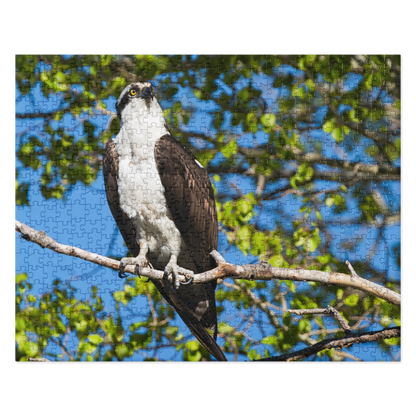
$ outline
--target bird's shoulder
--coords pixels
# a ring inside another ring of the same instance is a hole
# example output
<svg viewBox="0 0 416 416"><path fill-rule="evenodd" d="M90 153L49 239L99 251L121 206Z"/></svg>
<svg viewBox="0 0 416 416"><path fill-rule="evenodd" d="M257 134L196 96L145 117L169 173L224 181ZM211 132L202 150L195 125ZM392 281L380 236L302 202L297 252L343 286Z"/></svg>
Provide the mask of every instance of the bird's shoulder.
<svg viewBox="0 0 416 416"><path fill-rule="evenodd" d="M155 149L155 156L159 172L161 175L180 176L188 178L197 178L205 183L210 183L208 173L202 165L190 150L176 139L170 134L166 134L161 137L156 144Z"/></svg>

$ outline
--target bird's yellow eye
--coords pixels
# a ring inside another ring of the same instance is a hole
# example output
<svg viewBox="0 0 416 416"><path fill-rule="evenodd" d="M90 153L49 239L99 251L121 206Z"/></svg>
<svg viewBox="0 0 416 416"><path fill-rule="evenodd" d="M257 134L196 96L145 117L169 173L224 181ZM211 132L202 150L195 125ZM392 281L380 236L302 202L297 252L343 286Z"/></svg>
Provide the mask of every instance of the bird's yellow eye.
<svg viewBox="0 0 416 416"><path fill-rule="evenodd" d="M131 95L133 96L137 94L137 91L134 89L133 88L130 92Z"/></svg>

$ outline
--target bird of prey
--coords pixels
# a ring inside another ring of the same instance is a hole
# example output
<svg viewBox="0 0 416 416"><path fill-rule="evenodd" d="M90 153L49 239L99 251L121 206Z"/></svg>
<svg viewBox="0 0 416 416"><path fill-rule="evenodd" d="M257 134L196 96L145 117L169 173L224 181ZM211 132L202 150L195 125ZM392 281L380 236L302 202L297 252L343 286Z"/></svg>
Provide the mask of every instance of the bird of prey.
<svg viewBox="0 0 416 416"><path fill-rule="evenodd" d="M126 244L133 257L122 258L120 266L120 274L124 271L125 266L134 264L138 276L141 268L150 264L155 269L164 271L164 280L153 280L155 286L179 315L202 345L219 361L228 361L216 342L217 330L217 321L215 297L216 281L200 284L180 284L178 275L188 276L190 282L194 273L200 273L213 269L216 265L209 253L218 247L218 226L215 202L208 173L189 150L173 138L165 122L162 109L153 93L151 82L136 82L127 86L122 92L116 104L117 114L120 120L120 131L116 138L108 141L105 148L103 166L106 194L109 207ZM205 328L213 330L212 337ZM167 279L171 275L173 284Z"/></svg>

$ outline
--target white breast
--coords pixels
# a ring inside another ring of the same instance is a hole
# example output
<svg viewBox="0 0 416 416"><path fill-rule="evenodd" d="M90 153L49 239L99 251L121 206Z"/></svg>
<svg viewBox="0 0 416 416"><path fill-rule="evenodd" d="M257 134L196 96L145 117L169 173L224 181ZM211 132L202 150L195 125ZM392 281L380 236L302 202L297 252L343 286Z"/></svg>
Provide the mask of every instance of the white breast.
<svg viewBox="0 0 416 416"><path fill-rule="evenodd" d="M169 133L164 126L164 120L162 111L154 99L149 110L144 104L143 100L135 100L123 110L122 126L118 135L115 140L119 159L119 171L118 190L121 209L128 215L136 229L137 236L147 242L152 257L158 257L158 263L167 264L171 254L179 255L182 240L180 232L176 227L171 217L164 194L165 191L160 179L156 164L154 152L156 142L162 136Z"/></svg>

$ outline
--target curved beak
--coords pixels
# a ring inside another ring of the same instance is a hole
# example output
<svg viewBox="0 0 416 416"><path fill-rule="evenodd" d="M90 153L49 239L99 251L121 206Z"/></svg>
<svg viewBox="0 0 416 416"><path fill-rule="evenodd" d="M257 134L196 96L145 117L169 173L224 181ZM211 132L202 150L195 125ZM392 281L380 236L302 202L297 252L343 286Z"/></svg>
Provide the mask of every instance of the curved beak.
<svg viewBox="0 0 416 416"><path fill-rule="evenodd" d="M153 99L153 94L151 88L147 87L144 87L142 91L140 96L145 99Z"/></svg>

